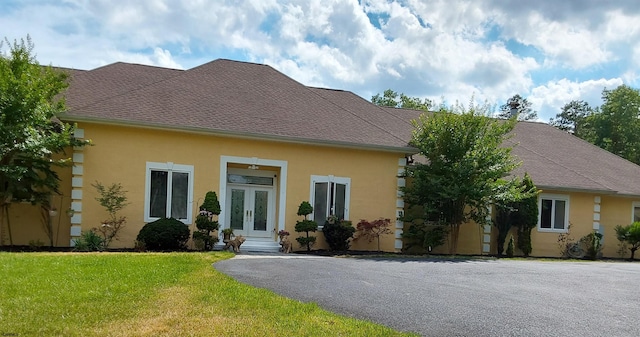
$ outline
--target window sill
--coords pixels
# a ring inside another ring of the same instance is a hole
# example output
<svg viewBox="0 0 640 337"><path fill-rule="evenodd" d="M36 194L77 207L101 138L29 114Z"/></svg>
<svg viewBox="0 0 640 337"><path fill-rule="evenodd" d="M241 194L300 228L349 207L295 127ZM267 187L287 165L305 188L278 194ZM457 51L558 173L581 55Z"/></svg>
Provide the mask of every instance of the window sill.
<svg viewBox="0 0 640 337"><path fill-rule="evenodd" d="M145 217L144 220L145 224L148 223L156 221L162 218L153 218ZM187 219L176 219L179 221L188 226L192 224L192 222Z"/></svg>
<svg viewBox="0 0 640 337"><path fill-rule="evenodd" d="M555 229L539 228L539 227L537 228L538 232L547 233L555 233L560 234L566 233L570 232L566 229Z"/></svg>

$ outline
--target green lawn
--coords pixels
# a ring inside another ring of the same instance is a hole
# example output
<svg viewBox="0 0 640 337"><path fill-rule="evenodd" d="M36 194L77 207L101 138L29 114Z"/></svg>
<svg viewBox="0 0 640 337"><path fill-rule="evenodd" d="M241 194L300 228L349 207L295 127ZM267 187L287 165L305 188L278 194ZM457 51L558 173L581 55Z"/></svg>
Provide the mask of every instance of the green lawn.
<svg viewBox="0 0 640 337"><path fill-rule="evenodd" d="M210 264L231 257L229 253L0 253L0 336L267 336L411 336L372 323L344 317L322 310L315 304L306 304L284 298L269 291L246 286L216 271Z"/></svg>

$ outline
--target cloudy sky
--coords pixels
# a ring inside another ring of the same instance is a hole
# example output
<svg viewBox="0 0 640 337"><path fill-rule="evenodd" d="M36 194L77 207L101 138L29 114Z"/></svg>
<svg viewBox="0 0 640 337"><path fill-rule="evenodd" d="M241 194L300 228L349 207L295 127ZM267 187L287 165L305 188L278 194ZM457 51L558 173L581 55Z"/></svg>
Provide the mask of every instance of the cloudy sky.
<svg viewBox="0 0 640 337"><path fill-rule="evenodd" d="M597 107L601 104L600 94L603 88L613 88L624 83L636 88L640 86L640 2L635 0L539 0L535 1L497 0L474 1L388 0L251 0L243 1L203 0L183 1L161 0L2 0L0 4L0 33L10 40L31 35L39 63L83 69L91 69L118 61L187 69L220 58L268 64L306 85L350 90L366 99L389 88L413 96L452 103L458 100L466 103L471 96L500 105L516 93L528 98L542 120L547 121L560 111L561 106L575 99L582 99Z"/></svg>

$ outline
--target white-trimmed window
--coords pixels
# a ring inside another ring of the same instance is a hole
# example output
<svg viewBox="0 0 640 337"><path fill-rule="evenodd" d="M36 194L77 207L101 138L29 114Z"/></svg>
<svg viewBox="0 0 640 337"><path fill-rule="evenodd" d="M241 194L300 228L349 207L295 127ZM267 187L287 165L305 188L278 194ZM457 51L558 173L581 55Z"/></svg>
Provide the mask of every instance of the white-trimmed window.
<svg viewBox="0 0 640 337"><path fill-rule="evenodd" d="M539 198L539 214L538 231L544 231L565 232L568 230L569 222L569 195L549 194L541 194Z"/></svg>
<svg viewBox="0 0 640 337"><path fill-rule="evenodd" d="M193 177L194 167L190 165L181 165L170 162L164 163L147 162L146 167L145 200L145 209L144 222L150 222L165 217L173 217L187 224L192 223L192 210L190 206L193 199Z"/></svg>
<svg viewBox="0 0 640 337"><path fill-rule="evenodd" d="M310 202L313 207L313 212L310 218L317 222L319 226L323 226L326 220L330 215L334 215L341 219L349 220L350 189L351 179L349 178L331 176L321 176L311 175Z"/></svg>
<svg viewBox="0 0 640 337"><path fill-rule="evenodd" d="M640 222L640 202L633 202L632 211L632 222Z"/></svg>

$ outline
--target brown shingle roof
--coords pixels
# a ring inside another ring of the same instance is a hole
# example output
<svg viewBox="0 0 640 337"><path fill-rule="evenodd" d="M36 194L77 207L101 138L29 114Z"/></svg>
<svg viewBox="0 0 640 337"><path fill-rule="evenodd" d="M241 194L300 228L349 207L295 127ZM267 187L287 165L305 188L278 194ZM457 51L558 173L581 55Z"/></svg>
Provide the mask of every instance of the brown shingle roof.
<svg viewBox="0 0 640 337"><path fill-rule="evenodd" d="M218 60L185 71L122 63L117 63L89 71L74 72L67 98L68 111L67 120L87 120L185 130L308 143L381 149L409 153L416 152L407 145L411 137L411 120L418 118L421 111L374 106L351 92L307 87L266 65L223 60ZM546 124L520 121L513 130L514 137L508 142L515 145L513 152L524 164L513 173L521 176L527 171L541 189L577 190L640 196L640 167L580 139Z"/></svg>
<svg viewBox="0 0 640 337"><path fill-rule="evenodd" d="M310 89L266 65L224 60L217 60L192 69L168 75L146 70L141 73L149 73L148 78L140 79L142 74L134 75L120 63L91 71L81 77L81 88L76 88L79 81L73 82L66 104L70 107L66 118L80 120L99 120L160 127L167 127L217 133L314 143L322 143L405 152L411 151L404 136L396 134L387 128L386 112L357 97L345 97L353 94L328 94L320 89ZM332 101L331 97L357 103L353 106L343 106ZM364 118L362 108L364 102L371 110L371 118ZM102 84L113 80L118 78L117 83Z"/></svg>
<svg viewBox="0 0 640 337"><path fill-rule="evenodd" d="M536 185L543 189L552 188L556 189L598 191L627 195L640 196L640 166L635 164L572 135L547 124L530 122L519 122L513 130L514 136L511 141L518 144L514 148L513 153L522 160L523 164L514 173L521 175L528 171Z"/></svg>
<svg viewBox="0 0 640 337"><path fill-rule="evenodd" d="M339 90L316 88L309 88L313 91L325 98L333 104L337 105L361 119L366 121L378 127L383 132L389 132L406 141L411 140L412 125L410 121L419 117L421 111L386 107L378 107L351 92Z"/></svg>
<svg viewBox="0 0 640 337"><path fill-rule="evenodd" d="M183 72L182 70L171 69L118 62L88 71L74 73L71 79L69 89L66 95L66 103L70 110L78 110L87 105L101 101L110 97L121 95L150 84L158 82L177 75Z"/></svg>

